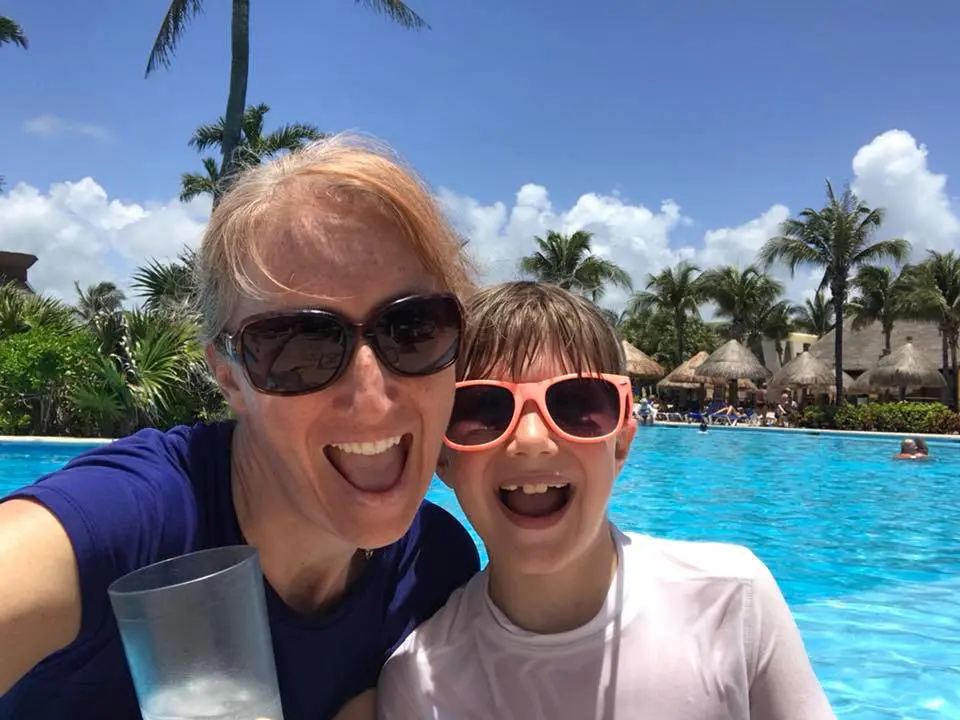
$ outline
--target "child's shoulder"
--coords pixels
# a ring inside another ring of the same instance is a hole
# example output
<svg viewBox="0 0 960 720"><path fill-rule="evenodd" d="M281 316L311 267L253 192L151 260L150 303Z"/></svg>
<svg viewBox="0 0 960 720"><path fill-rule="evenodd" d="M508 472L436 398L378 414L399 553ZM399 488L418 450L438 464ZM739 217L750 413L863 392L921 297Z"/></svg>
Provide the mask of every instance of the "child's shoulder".
<svg viewBox="0 0 960 720"><path fill-rule="evenodd" d="M398 647L389 661L398 662L404 658L408 660L428 653L443 652L444 648L459 644L468 634L463 631L473 624L483 610L484 596L486 585L486 572L481 571L473 576L466 584L456 589L449 597L447 601L435 614L415 628Z"/></svg>
<svg viewBox="0 0 960 720"><path fill-rule="evenodd" d="M622 533L625 558L635 554L638 561L636 565L663 580L702 580L752 581L766 570L764 564L748 547L727 542L678 540L633 533Z"/></svg>

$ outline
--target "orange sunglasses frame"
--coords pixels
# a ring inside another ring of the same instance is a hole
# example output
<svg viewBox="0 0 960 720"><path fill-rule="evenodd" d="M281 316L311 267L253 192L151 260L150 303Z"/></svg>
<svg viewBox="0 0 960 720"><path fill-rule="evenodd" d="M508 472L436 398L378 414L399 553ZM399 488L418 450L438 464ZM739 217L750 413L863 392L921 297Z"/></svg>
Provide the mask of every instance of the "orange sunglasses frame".
<svg viewBox="0 0 960 720"><path fill-rule="evenodd" d="M632 398L630 378L626 376L603 373L571 373L532 383L517 383L506 381L481 379L456 382L456 389L478 386L489 386L505 388L510 391L514 399L513 415L506 428L496 439L477 445L462 445L449 440L445 432L443 440L445 445L452 450L460 452L478 452L488 450L500 444L516 430L523 408L527 401L533 401L536 405L539 413L546 425L555 435L569 442L583 444L602 442L617 434L623 427L629 416ZM546 392L552 386L560 382L580 378L588 378L601 379L611 383L618 391L620 405L617 424L612 431L601 436L586 438L571 435L560 428L549 411L546 401Z"/></svg>

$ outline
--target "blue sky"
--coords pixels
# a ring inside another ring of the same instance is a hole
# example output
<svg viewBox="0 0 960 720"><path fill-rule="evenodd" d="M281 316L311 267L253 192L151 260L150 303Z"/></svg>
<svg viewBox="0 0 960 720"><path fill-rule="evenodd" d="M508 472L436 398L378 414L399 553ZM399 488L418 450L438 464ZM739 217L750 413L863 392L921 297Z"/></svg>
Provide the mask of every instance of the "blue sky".
<svg viewBox="0 0 960 720"><path fill-rule="evenodd" d="M672 229L669 245L702 245L706 229L739 226L779 203L793 210L822 201L822 179L852 180L851 161L857 150L885 131L901 128L929 149L931 172L950 174L960 161L960 141L957 134L960 3L934 0L911 12L903 2L833 2L775 3L754 1L629 3L624 0L481 2L477 0L410 0L433 28L419 33L406 32L349 0L253 0L249 102L266 102L273 108L267 122L307 121L327 130L360 129L388 140L418 167L430 183L485 204L510 203L525 182L543 185L555 207L570 208L583 193L618 194L623 201L656 210L666 197L676 201L690 220ZM0 50L5 92L0 117L0 169L10 186L22 181L45 194L53 183L92 177L111 199L126 203L167 202L177 194L179 173L199 167L199 157L185 145L194 126L220 116L225 104L229 64L229 2L206 0L207 11L191 24L172 67L144 80L146 57L166 8L164 0L104 0L96 5L65 0L4 0L0 11L23 24L32 45L27 53L7 45ZM24 123L49 114L61 121L46 134L25 132Z"/></svg>

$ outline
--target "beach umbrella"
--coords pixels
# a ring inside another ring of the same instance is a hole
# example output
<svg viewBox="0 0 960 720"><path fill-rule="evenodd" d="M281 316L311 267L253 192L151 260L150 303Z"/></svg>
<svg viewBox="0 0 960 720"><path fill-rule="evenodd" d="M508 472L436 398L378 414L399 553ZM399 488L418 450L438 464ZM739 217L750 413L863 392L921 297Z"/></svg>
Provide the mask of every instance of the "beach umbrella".
<svg viewBox="0 0 960 720"><path fill-rule="evenodd" d="M852 394L867 394L871 392L880 392L898 390L902 400L909 391L921 388L941 388L947 386L936 362L929 359L912 343L912 338L908 337L905 344L890 354L881 358L876 365L865 372L852 384L849 390Z"/></svg>
<svg viewBox="0 0 960 720"><path fill-rule="evenodd" d="M638 379L645 380L658 380L664 377L666 373L664 368L651 358L626 340L622 340L622 345L626 360L628 374Z"/></svg>

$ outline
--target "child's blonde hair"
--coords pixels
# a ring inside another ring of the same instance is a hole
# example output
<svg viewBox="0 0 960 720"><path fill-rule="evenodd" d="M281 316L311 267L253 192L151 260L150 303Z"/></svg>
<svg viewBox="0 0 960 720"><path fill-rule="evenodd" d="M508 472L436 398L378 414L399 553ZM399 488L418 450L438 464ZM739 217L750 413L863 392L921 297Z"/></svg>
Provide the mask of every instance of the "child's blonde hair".
<svg viewBox="0 0 960 720"><path fill-rule="evenodd" d="M529 364L544 353L556 358L568 372L598 372L626 375L626 363L623 348L610 324L597 306L585 299L557 286L529 281L513 281L485 288L473 294L465 304L466 325L457 370L458 379L478 379L501 373L517 379Z"/></svg>

